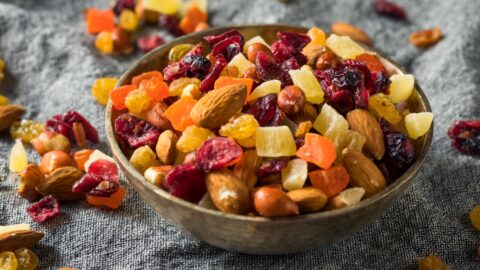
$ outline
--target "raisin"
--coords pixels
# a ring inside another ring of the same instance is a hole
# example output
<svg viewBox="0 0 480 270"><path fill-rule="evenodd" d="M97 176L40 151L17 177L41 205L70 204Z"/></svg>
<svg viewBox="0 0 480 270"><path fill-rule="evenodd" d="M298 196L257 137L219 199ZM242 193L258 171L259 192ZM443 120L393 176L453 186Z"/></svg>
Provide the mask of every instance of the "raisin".
<svg viewBox="0 0 480 270"><path fill-rule="evenodd" d="M407 16L405 11L403 8L396 4L386 0L375 0L374 5L376 12L379 14L398 19L403 20L405 20Z"/></svg>
<svg viewBox="0 0 480 270"><path fill-rule="evenodd" d="M373 72L371 75L373 84L372 91L373 89L373 94L380 93L389 94L389 87L391 83L391 82L387 74L383 72Z"/></svg>
<svg viewBox="0 0 480 270"><path fill-rule="evenodd" d="M200 92L206 92L212 90L214 87L215 81L217 80L224 68L228 63L225 58L221 57L218 57L213 67L210 72L205 78L202 82L199 88Z"/></svg>
<svg viewBox="0 0 480 270"><path fill-rule="evenodd" d="M164 185L170 193L174 196L181 198L190 202L199 202L206 192L205 174L199 167L196 163L192 163L176 166L167 174L164 181Z"/></svg>
<svg viewBox="0 0 480 270"><path fill-rule="evenodd" d="M159 17L159 25L169 32L171 34L177 37L183 35L183 33L179 27L179 23L178 19L175 16L162 14Z"/></svg>
<svg viewBox="0 0 480 270"><path fill-rule="evenodd" d="M456 121L448 130L448 135L451 139L452 146L460 152L464 154L471 155L480 155L480 120L476 120L464 121Z"/></svg>
<svg viewBox="0 0 480 270"><path fill-rule="evenodd" d="M45 197L39 201L31 205L27 208L27 214L36 222L42 223L46 221L48 219L52 218L56 216L60 213L60 206L56 199L51 195Z"/></svg>
<svg viewBox="0 0 480 270"><path fill-rule="evenodd" d="M251 114L252 114L261 126L268 126L270 122L277 113L277 94L272 93L257 99L253 105L245 112Z"/></svg>
<svg viewBox="0 0 480 270"><path fill-rule="evenodd" d="M392 127L383 118L380 122L384 135L386 151L385 159L386 165L393 178L394 177L398 177L409 168L411 164L415 161L416 157L414 146L412 142L408 138L406 135L396 130Z"/></svg>
<svg viewBox="0 0 480 270"><path fill-rule="evenodd" d="M172 105L174 103L180 99L180 97L178 96L170 96L165 98L161 101L168 106Z"/></svg>
<svg viewBox="0 0 480 270"><path fill-rule="evenodd" d="M120 187L120 186L119 182L115 181L105 180L101 182L100 182L96 187L88 192L89 195L99 197L108 197L117 192Z"/></svg>
<svg viewBox="0 0 480 270"><path fill-rule="evenodd" d="M202 144L197 150L196 155L196 159L201 169L208 171L220 169L234 164L235 162L240 160L243 152L241 147L237 145L234 141L228 138L216 137L217 138L212 138L202 143Z"/></svg>
<svg viewBox="0 0 480 270"><path fill-rule="evenodd" d="M115 123L115 133L132 148L138 148L147 145L154 149L158 138L160 134L160 130L159 130L152 125L146 121L129 114L122 114L116 118Z"/></svg>
<svg viewBox="0 0 480 270"><path fill-rule="evenodd" d="M201 55L188 54L180 61L187 66L188 66L188 73L189 77L195 77L201 79L205 77L208 74L211 63L210 62L207 58Z"/></svg>
<svg viewBox="0 0 480 270"><path fill-rule="evenodd" d="M286 167L288 162L287 159L279 158L281 159L271 159L263 162L263 164L259 167L258 172L258 176L261 178L280 173L282 169Z"/></svg>

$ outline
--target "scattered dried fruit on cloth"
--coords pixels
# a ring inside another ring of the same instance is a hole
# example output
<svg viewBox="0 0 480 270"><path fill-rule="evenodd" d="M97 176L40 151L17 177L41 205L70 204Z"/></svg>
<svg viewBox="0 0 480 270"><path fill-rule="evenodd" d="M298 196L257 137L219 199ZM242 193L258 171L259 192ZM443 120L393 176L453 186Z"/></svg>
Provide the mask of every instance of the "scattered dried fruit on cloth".
<svg viewBox="0 0 480 270"><path fill-rule="evenodd" d="M47 120L45 125L47 130L59 133L67 137L72 141L75 139L73 131L73 123L80 123L83 127L85 131L86 138L91 142L95 144L99 142L99 136L97 130L93 127L89 121L76 111L69 111L62 115L56 115L52 116L49 120Z"/></svg>
<svg viewBox="0 0 480 270"><path fill-rule="evenodd" d="M95 80L93 85L92 86L92 95L96 98L97 102L104 106L107 105L108 100L110 95L110 93L114 88L118 80L117 78L108 77L104 77Z"/></svg>
<svg viewBox="0 0 480 270"><path fill-rule="evenodd" d="M373 40L361 29L351 24L343 22L336 22L331 25L331 30L334 34L342 36L348 36L354 40L361 43L371 46L373 45Z"/></svg>
<svg viewBox="0 0 480 270"><path fill-rule="evenodd" d="M420 258L418 261L419 266L419 270L450 270L450 268L443 260L443 259L435 255L429 255L426 257Z"/></svg>
<svg viewBox="0 0 480 270"><path fill-rule="evenodd" d="M8 105L4 105L0 106L0 132L9 128L15 122L19 120L21 116L25 113L25 108L22 106L18 105L14 105L6 104Z"/></svg>
<svg viewBox="0 0 480 270"><path fill-rule="evenodd" d="M18 261L14 253L10 251L5 251L0 253L0 268L6 270L16 270L18 266Z"/></svg>
<svg viewBox="0 0 480 270"><path fill-rule="evenodd" d="M17 139L15 143L10 152L9 159L9 170L12 172L19 172L26 168L28 164L28 159L26 151L21 141L22 140Z"/></svg>
<svg viewBox="0 0 480 270"><path fill-rule="evenodd" d="M409 38L410 43L417 47L428 47L433 45L437 43L442 38L442 34L441 29L437 27L438 28L433 28L431 29L418 31L411 34Z"/></svg>
<svg viewBox="0 0 480 270"><path fill-rule="evenodd" d="M404 9L398 5L390 1L384 0L375 0L374 5L375 9L377 13L383 15L397 19L401 20L405 20L407 19L407 15Z"/></svg>
<svg viewBox="0 0 480 270"><path fill-rule="evenodd" d="M56 199L52 195L48 195L50 196L45 197L39 201L31 205L27 209L27 214L36 222L42 223L49 219L53 218L60 213L60 206Z"/></svg>
<svg viewBox="0 0 480 270"><path fill-rule="evenodd" d="M471 155L480 155L480 120L472 120L468 121L464 120L460 120L455 122L448 130L448 135L452 141L452 146L460 152L464 154Z"/></svg>
<svg viewBox="0 0 480 270"><path fill-rule="evenodd" d="M17 259L18 263L17 270L36 270L39 263L39 259L37 255L32 251L26 248L20 248L16 250L15 251L15 255Z"/></svg>
<svg viewBox="0 0 480 270"><path fill-rule="evenodd" d="M29 143L34 139L41 133L44 131L44 127L41 123L31 120L26 120L24 119L19 122L14 122L10 127L10 134L13 139L21 139L24 143Z"/></svg>

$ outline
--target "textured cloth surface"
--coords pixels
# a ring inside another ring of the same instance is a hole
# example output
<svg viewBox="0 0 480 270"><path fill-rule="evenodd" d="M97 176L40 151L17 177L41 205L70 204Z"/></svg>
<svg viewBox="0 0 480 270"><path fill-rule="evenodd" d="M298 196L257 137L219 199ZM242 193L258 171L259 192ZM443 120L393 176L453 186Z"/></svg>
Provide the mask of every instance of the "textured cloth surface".
<svg viewBox="0 0 480 270"><path fill-rule="evenodd" d="M480 269L480 261L474 252L480 243L480 232L474 230L467 215L472 207L480 203L480 159L461 155L452 148L446 134L447 127L456 119L480 118L480 51L478 47L480 43L480 1L460 0L454 1L432 0L395 0L408 9L409 22L401 22L376 15L371 1L357 0L297 0L284 4L271 0L210 0L209 7L212 26L252 23L283 23L328 28L330 23L341 20L358 25L375 39L376 47L390 55L414 75L430 100L435 116L435 133L432 148L420 173L399 200L377 221L346 239L313 251L289 256L251 256L224 251L197 240L168 224L146 205L130 187L125 201L119 211L108 211L90 207L84 202L63 204L61 215L44 225L32 224L33 228L46 231L46 237L34 249L41 259L41 269L57 269L61 267L73 267L81 269L417 269L417 257L434 253L444 258L453 269ZM92 6L106 8L109 1L27 0L2 0L0 4L0 57L6 61L6 78L0 85L0 94L5 95L14 103L25 104L29 110L25 118L42 121L54 114L76 109L90 120L99 130L102 140L99 148L110 153L105 137L103 107L98 105L89 92L94 79L104 76L119 76L139 55L111 57L99 54L91 44L93 39L86 35L82 12L85 7ZM13 143L7 134L1 134L0 142L0 225L34 222L25 213L28 203L15 195L16 183L8 172L7 154ZM407 40L409 34L415 30L439 26L447 36L438 44L427 50L419 50L410 45ZM29 150L30 156L37 158L36 154Z"/></svg>

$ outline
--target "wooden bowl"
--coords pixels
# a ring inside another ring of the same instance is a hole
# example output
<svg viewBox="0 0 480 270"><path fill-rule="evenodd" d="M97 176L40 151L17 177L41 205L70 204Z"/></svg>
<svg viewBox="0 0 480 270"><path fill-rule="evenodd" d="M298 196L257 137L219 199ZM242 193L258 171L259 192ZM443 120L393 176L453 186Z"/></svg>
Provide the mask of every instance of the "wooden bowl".
<svg viewBox="0 0 480 270"><path fill-rule="evenodd" d="M353 206L341 209L297 216L271 219L262 217L255 217L227 214L214 210L206 209L173 196L164 190L145 181L143 176L131 165L119 146L113 128L114 118L126 111L117 112L109 101L106 110L106 129L108 140L115 158L132 186L151 207L170 223L185 232L212 245L233 251L254 254L281 254L303 252L340 240L358 231L375 220L387 210L398 198L411 182L421 167L431 144L433 128L423 137L415 141L415 145L417 156L415 163L399 178L382 191L371 197L364 200ZM233 28L237 29L244 35L246 40L258 34L271 44L276 38L277 31L301 32L306 33L306 28L281 25L249 25L245 26L215 28L179 38L143 56L123 74L117 86L128 84L133 76L152 70L162 70L168 63L168 51L175 45L182 43L191 43L195 44L203 41L202 37L206 35L217 34ZM412 111L416 112L431 111L428 100L418 85L415 85L415 90L409 101ZM390 59L378 53L388 69L403 73L402 68Z"/></svg>

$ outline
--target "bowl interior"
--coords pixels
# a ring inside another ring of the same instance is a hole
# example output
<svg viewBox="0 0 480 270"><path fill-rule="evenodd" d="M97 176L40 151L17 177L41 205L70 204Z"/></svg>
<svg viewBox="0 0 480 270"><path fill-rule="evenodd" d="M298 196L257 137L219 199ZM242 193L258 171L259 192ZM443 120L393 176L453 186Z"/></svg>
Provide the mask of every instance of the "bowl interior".
<svg viewBox="0 0 480 270"><path fill-rule="evenodd" d="M427 134L415 141L415 149L417 158L413 165L400 177L380 192L369 198L363 200L359 203L350 207L340 209L297 216L272 219L261 217L256 217L228 214L204 208L192 203L177 198L160 188L144 180L142 175L128 162L128 158L122 151L113 129L114 120L119 115L126 112L125 110L119 111L114 109L109 101L106 110L106 125L107 137L113 153L123 169L133 176L127 179L154 190L157 195L176 203L189 207L209 215L218 215L234 219L247 220L253 222L285 222L318 219L318 218L339 216L374 203L383 197L388 196L397 190L406 188L422 165L431 143L433 132L433 126ZM247 25L227 27L213 28L206 31L185 36L164 45L143 56L124 73L117 84L117 86L129 84L132 77L147 71L157 70L161 71L168 63L168 53L173 46L182 43L189 43L196 44L203 41L203 36L219 34L227 30L236 29L242 33L247 40L255 36L260 35L270 44L277 39L276 35L278 31L307 33L308 28L284 25ZM415 89L408 102L412 112L431 112L430 104L420 87L415 82ZM382 53L372 48L367 49L377 53L387 69L389 73L404 73L404 69Z"/></svg>

